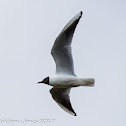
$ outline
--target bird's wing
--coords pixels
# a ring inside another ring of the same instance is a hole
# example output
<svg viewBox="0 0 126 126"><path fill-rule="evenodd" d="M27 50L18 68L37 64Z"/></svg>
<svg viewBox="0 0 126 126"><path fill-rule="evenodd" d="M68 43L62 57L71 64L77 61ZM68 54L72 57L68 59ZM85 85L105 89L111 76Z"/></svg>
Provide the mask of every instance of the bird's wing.
<svg viewBox="0 0 126 126"><path fill-rule="evenodd" d="M51 94L53 98L62 109L72 115L76 116L76 114L73 109L71 105L70 100L69 94L70 92L70 88L52 88L50 91Z"/></svg>
<svg viewBox="0 0 126 126"><path fill-rule="evenodd" d="M61 74L74 75L75 76L74 70L73 57L72 59L71 44L72 40L75 29L82 15L82 10L81 12L76 15L76 16L71 19L63 29L56 39L52 48L51 53L55 61L56 65L56 72L57 74Z"/></svg>

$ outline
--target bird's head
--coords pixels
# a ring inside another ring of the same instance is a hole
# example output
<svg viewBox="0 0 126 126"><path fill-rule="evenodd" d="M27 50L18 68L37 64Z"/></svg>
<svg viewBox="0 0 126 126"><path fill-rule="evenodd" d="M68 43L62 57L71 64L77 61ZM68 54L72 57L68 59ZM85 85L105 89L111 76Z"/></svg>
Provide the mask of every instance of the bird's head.
<svg viewBox="0 0 126 126"><path fill-rule="evenodd" d="M37 83L42 83L49 84L49 77L46 77L46 78L39 82Z"/></svg>

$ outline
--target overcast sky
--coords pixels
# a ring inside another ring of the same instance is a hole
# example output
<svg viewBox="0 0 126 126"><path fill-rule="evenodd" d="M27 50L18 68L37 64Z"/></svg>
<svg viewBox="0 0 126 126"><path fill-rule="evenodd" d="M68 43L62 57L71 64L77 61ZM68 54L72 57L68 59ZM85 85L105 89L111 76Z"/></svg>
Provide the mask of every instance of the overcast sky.
<svg viewBox="0 0 126 126"><path fill-rule="evenodd" d="M46 123L46 125L53 126L63 126L68 125L75 126L79 125L88 126L126 126L126 57L126 0L61 0L63 1L55 0L0 0L0 119L15 119L20 120L31 119L36 120L45 119L49 119L54 121ZM70 115L62 110L55 102L52 98L49 92L51 87L43 84L37 85L37 82L42 80L44 78L55 73L55 64L51 55L50 51L55 39L62 29L70 19L81 11L83 11L83 15L76 29L74 36L72 47L76 75L80 77L92 77L96 79L95 87L91 88L87 87L72 88L70 96L72 105L77 115L76 117ZM21 124L23 123L12 124L8 122L6 125L37 125L35 126L45 125L44 123L29 123ZM0 122L0 126L6 123Z"/></svg>

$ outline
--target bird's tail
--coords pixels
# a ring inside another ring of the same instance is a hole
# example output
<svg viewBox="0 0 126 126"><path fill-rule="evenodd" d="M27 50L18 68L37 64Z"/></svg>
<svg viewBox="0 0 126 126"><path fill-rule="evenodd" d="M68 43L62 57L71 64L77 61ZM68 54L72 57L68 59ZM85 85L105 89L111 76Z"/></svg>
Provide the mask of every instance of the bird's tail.
<svg viewBox="0 0 126 126"><path fill-rule="evenodd" d="M83 81L83 84L80 86L84 86L93 87L95 83L95 79L93 78L80 78L81 81Z"/></svg>

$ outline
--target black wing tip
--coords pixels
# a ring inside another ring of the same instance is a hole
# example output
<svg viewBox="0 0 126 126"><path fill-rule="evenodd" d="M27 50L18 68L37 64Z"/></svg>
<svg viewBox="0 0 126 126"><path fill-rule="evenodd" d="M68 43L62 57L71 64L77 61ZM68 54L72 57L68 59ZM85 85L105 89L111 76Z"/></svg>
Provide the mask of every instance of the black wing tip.
<svg viewBox="0 0 126 126"><path fill-rule="evenodd" d="M82 17L83 12L81 11L80 11L78 20L79 19Z"/></svg>
<svg viewBox="0 0 126 126"><path fill-rule="evenodd" d="M81 11L80 13L82 17L83 12Z"/></svg>
<svg viewBox="0 0 126 126"><path fill-rule="evenodd" d="M77 115L74 111L74 116L78 116Z"/></svg>

